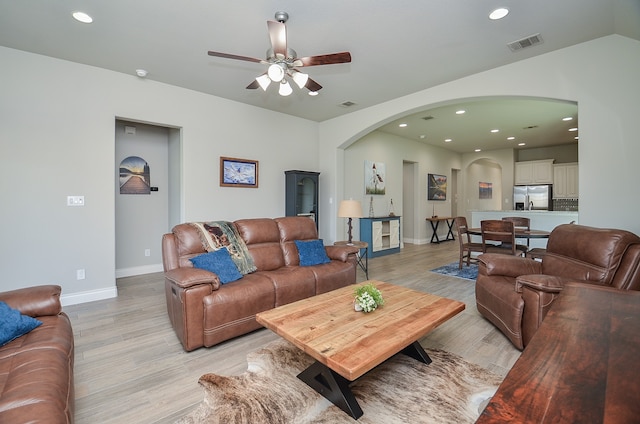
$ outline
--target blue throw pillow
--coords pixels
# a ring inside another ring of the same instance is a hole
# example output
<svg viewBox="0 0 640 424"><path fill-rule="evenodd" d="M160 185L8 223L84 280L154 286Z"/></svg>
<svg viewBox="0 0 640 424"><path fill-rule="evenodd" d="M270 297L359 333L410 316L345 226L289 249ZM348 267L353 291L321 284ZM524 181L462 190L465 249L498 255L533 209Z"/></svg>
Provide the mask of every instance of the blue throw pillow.
<svg viewBox="0 0 640 424"><path fill-rule="evenodd" d="M326 253L322 238L317 240L304 241L296 240L295 243L298 249L299 254L300 266L311 266L330 262L330 260Z"/></svg>
<svg viewBox="0 0 640 424"><path fill-rule="evenodd" d="M4 302L0 301L0 347L15 339L29 332L42 324L42 322L29 316L21 314L19 311L10 307Z"/></svg>
<svg viewBox="0 0 640 424"><path fill-rule="evenodd" d="M239 271L236 265L231 258L227 248L221 248L221 249L197 256L191 259L191 261L196 268L204 269L217 274L222 284L228 283L242 278L242 275Z"/></svg>

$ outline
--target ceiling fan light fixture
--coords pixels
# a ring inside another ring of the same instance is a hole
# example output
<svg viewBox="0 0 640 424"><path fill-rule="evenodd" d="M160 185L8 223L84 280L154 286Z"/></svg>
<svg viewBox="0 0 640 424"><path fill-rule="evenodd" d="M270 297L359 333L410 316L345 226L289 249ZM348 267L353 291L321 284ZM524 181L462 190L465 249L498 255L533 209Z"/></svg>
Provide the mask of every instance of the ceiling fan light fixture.
<svg viewBox="0 0 640 424"><path fill-rule="evenodd" d="M271 82L271 80L267 74L264 74L257 77L256 80L260 86L263 90L264 91L266 91Z"/></svg>
<svg viewBox="0 0 640 424"><path fill-rule="evenodd" d="M269 66L268 71L268 75L270 79L274 82L279 82L283 80L285 73L283 67L278 64L273 64Z"/></svg>
<svg viewBox="0 0 640 424"><path fill-rule="evenodd" d="M309 78L308 74L303 73L298 71L294 71L292 74L292 78L296 84L297 84L300 89L304 88Z"/></svg>
<svg viewBox="0 0 640 424"><path fill-rule="evenodd" d="M280 85L279 92L280 96L289 96L293 91L293 90L289 83L285 80L283 80Z"/></svg>

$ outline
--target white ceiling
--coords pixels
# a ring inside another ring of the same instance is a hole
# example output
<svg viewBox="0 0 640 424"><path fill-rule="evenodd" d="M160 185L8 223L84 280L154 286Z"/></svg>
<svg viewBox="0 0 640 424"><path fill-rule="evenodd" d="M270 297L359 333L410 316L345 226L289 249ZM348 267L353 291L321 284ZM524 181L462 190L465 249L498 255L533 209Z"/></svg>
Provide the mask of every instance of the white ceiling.
<svg viewBox="0 0 640 424"><path fill-rule="evenodd" d="M148 79L194 90L319 122L472 74L607 35L618 34L640 40L640 0L395 0L327 0L312 2L297 0L226 1L126 0L0 0L0 45L134 75L137 68L148 70ZM263 59L269 46L266 21L273 20L275 11L287 11L290 17L287 26L288 44L300 57L347 51L352 53L352 63L303 68L324 88L313 98L295 87L292 96L280 97L272 86L266 91L244 89L254 78L265 71L266 65L207 56L210 50ZM527 112L527 116L517 121L513 114L508 114L509 120L489 125L505 128L508 122L516 126L541 125L540 112ZM512 53L506 44L539 32L544 43ZM486 15L497 6L507 6L511 13L501 21L490 21ZM93 24L81 24L72 19L71 11L82 10L94 18ZM424 131L436 141L446 132L412 126L408 131ZM437 117L427 125L434 127L447 120L443 117ZM474 130L479 143L487 140L481 130ZM342 107L343 102L354 102L354 107ZM469 113L463 118L470 122L474 115ZM493 104L486 104L479 110L491 108ZM565 114L565 103L559 109Z"/></svg>

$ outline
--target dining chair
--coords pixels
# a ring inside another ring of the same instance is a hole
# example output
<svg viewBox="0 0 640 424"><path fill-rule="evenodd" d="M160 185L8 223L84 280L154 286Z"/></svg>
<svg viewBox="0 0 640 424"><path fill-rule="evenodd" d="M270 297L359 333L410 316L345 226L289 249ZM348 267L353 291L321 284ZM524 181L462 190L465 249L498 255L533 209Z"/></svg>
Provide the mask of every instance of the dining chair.
<svg viewBox="0 0 640 424"><path fill-rule="evenodd" d="M530 218L524 217L503 217L502 220L510 221L514 223L514 227L517 229L519 228L523 230L530 231ZM526 245L527 251L530 246L530 242L528 237L526 237ZM516 242L518 238L516 235ZM522 248L519 249L522 250Z"/></svg>
<svg viewBox="0 0 640 424"><path fill-rule="evenodd" d="M468 232L468 226L466 217L462 216L454 217L454 225L456 226L459 244L460 253L459 254L459 269L462 269L464 259L469 267L471 261L477 262L477 257L471 255L474 253L483 253L483 248L482 243L472 242L470 235Z"/></svg>
<svg viewBox="0 0 640 424"><path fill-rule="evenodd" d="M481 223L481 229L483 253L497 253L517 256L521 256L525 253L521 250L516 248L515 235L515 227L513 221L501 220L483 220Z"/></svg>

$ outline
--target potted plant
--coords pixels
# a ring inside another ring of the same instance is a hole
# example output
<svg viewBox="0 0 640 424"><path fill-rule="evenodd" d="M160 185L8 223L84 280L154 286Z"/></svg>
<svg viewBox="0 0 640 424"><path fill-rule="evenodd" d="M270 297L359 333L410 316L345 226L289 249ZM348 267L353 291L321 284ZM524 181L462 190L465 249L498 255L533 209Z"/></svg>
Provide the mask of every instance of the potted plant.
<svg viewBox="0 0 640 424"><path fill-rule="evenodd" d="M366 313L372 312L378 307L384 305L384 300L380 291L371 283L356 287L355 292L354 309L357 311L362 311Z"/></svg>

